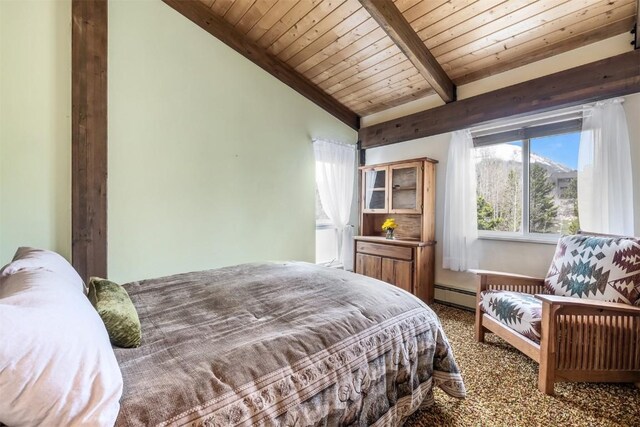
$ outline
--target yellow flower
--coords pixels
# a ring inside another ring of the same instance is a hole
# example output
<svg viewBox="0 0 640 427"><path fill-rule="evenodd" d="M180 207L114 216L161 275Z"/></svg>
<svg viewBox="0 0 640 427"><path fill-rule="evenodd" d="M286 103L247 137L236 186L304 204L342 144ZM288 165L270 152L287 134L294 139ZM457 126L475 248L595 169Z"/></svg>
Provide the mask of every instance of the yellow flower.
<svg viewBox="0 0 640 427"><path fill-rule="evenodd" d="M381 228L385 231L389 229L393 229L397 228L397 224L393 218L387 218L383 224Z"/></svg>

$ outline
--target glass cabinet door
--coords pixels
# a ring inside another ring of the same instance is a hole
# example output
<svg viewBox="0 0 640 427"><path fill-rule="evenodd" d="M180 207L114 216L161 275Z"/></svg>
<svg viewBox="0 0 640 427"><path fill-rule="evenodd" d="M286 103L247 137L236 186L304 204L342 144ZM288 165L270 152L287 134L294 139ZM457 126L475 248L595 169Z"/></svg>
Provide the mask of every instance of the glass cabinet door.
<svg viewBox="0 0 640 427"><path fill-rule="evenodd" d="M422 163L417 162L415 163L410 163L389 167L390 177L390 213L422 213Z"/></svg>
<svg viewBox="0 0 640 427"><path fill-rule="evenodd" d="M378 168L363 169L363 185L364 189L363 194L363 212L376 213L384 213L388 212L387 199L387 167L378 167Z"/></svg>

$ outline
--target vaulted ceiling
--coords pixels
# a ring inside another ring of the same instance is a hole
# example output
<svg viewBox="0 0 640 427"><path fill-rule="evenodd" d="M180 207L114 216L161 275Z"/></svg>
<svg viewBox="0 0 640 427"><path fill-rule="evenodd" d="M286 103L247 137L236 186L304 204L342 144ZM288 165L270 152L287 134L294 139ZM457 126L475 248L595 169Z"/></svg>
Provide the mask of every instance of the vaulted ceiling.
<svg viewBox="0 0 640 427"><path fill-rule="evenodd" d="M279 62L285 74L294 72L302 85L308 84L331 98L327 102L335 101L358 116L363 116L433 94L438 82L461 85L631 30L636 19L637 0L393 0L276 0L198 0L199 21L194 18L193 13L184 11L184 0L164 0L204 28L224 24L236 34L243 38L244 50L256 56L256 48L270 62ZM426 70L421 68L420 55L426 55ZM442 95L444 89L438 91L445 101L453 101ZM209 31L225 41L225 36Z"/></svg>

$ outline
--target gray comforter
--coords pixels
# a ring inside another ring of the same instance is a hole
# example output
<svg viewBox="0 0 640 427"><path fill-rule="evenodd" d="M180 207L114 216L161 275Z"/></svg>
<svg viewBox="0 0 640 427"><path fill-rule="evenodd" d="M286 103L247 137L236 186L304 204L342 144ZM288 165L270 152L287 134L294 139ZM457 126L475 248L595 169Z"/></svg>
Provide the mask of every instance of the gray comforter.
<svg viewBox="0 0 640 427"><path fill-rule="evenodd" d="M450 347L436 315L421 301L398 288L364 276L304 263L266 263L244 265L130 283L125 286L139 312L143 334L142 346L136 349L116 349L125 384L117 426L168 425L220 426L243 425L279 426L398 425L417 408L433 404L432 388L436 384L453 397L465 397L465 389Z"/></svg>

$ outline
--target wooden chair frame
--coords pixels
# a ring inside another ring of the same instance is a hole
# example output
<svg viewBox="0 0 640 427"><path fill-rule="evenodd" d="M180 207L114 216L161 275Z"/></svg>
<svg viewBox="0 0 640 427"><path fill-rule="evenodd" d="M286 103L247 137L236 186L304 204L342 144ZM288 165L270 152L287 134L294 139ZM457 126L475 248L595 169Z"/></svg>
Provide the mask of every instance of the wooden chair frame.
<svg viewBox="0 0 640 427"><path fill-rule="evenodd" d="M538 390L546 394L553 394L555 382L564 381L589 382L633 382L640 387L640 308L631 305L549 295L545 293L544 279L503 273L474 270L480 278L477 291L475 333L477 342L484 342L484 334L488 331L496 334L539 364ZM510 329L483 312L480 306L480 293L488 290L503 290L532 294L542 301L541 340L539 344Z"/></svg>

